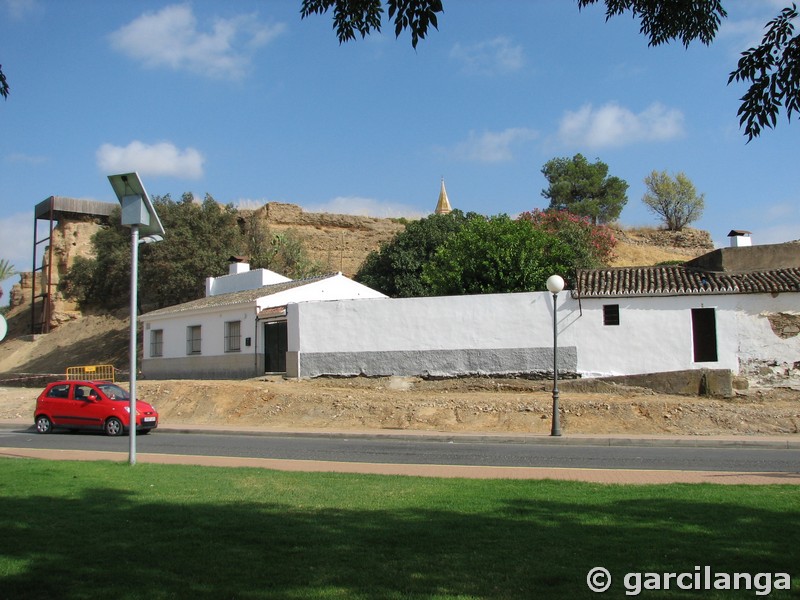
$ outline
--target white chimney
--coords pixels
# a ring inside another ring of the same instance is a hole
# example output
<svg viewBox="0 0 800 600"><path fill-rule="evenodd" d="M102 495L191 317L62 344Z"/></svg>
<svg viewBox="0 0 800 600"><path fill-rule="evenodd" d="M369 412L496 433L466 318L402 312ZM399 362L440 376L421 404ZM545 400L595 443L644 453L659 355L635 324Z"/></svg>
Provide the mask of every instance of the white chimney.
<svg viewBox="0 0 800 600"><path fill-rule="evenodd" d="M748 247L752 245L751 235L751 231L741 230L731 230L728 235L730 242L730 247Z"/></svg>
<svg viewBox="0 0 800 600"><path fill-rule="evenodd" d="M229 274L234 275L249 272L250 268L249 263L243 262L231 262L229 266Z"/></svg>

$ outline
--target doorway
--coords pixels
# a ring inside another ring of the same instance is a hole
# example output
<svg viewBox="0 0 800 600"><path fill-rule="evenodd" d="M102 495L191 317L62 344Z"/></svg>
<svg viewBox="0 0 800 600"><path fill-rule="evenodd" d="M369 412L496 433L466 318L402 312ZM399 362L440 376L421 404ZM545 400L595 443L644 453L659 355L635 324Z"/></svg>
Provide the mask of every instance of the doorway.
<svg viewBox="0 0 800 600"><path fill-rule="evenodd" d="M267 373L286 373L286 353L288 349L288 340L287 325L286 321L276 321L264 323L264 342L265 354L264 371Z"/></svg>
<svg viewBox="0 0 800 600"><path fill-rule="evenodd" d="M718 359L715 309L711 308L698 308L692 310L692 324L693 342L694 362L716 362Z"/></svg>

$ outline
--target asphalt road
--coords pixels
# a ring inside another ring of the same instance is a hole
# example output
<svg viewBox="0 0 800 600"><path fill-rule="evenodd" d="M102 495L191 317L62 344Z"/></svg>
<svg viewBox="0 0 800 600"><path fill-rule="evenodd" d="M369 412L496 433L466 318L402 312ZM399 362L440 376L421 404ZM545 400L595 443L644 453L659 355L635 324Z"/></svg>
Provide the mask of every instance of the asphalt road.
<svg viewBox="0 0 800 600"><path fill-rule="evenodd" d="M638 446L608 446L574 443L551 443L547 440L527 441L455 440L449 437L412 439L377 436L262 434L181 433L158 431L137 437L137 452L170 455L257 458L289 460L408 465L454 465L580 469L704 471L758 473L800 473L800 448L740 447L710 447ZM0 429L0 448L16 448L54 450L77 450L95 452L128 452L129 437L110 438L99 434L58 432L44 436L22 428Z"/></svg>

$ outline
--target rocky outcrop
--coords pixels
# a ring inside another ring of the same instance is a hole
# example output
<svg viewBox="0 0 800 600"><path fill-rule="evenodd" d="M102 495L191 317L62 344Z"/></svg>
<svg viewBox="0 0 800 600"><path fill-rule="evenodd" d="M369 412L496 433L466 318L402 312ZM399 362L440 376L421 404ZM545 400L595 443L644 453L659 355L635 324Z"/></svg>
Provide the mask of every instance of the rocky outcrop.
<svg viewBox="0 0 800 600"><path fill-rule="evenodd" d="M378 250L382 244L390 241L406 227L401 220L351 215L305 212L301 207L291 204L271 202L254 212L264 219L270 229L277 232L291 230L303 243L304 247L310 258L321 265L326 271L341 271L345 276L353 277L370 252Z"/></svg>
<svg viewBox="0 0 800 600"><path fill-rule="evenodd" d="M678 250L685 250L692 254L715 249L709 232L686 227L678 231L670 231L665 229L649 228L628 228L614 227L614 234L620 242L638 246L653 246Z"/></svg>

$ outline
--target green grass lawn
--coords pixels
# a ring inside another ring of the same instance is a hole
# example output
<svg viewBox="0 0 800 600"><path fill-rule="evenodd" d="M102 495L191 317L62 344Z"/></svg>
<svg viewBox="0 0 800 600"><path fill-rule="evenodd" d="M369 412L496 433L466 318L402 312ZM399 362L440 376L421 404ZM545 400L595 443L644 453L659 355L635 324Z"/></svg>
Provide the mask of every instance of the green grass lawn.
<svg viewBox="0 0 800 600"><path fill-rule="evenodd" d="M624 486L552 481L469 480L334 474L300 474L256 469L109 463L0 459L0 599L159 598L391 599L500 598L626 598L626 572L695 572L695 566L710 566L715 573L790 573L794 589L772 593L769 598L800 598L800 488L792 486L661 485L657 486ZM757 590L683 592L672 584L670 591L642 591L641 598L755 598ZM588 570L600 565L612 572L613 585L607 594L592 594L585 583Z"/></svg>

